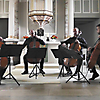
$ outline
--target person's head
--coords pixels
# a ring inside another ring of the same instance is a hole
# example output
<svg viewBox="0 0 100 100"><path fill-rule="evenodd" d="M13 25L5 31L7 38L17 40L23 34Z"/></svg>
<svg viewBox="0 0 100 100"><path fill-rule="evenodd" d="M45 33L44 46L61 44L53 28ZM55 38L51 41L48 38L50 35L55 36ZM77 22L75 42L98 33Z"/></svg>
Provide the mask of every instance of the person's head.
<svg viewBox="0 0 100 100"><path fill-rule="evenodd" d="M30 30L29 36L30 34L32 38L34 35L35 37L35 31L34 30Z"/></svg>
<svg viewBox="0 0 100 100"><path fill-rule="evenodd" d="M74 35L75 38L78 34L79 32L79 29L78 28L75 28L73 29Z"/></svg>
<svg viewBox="0 0 100 100"><path fill-rule="evenodd" d="M3 39L0 35L0 41L3 41Z"/></svg>
<svg viewBox="0 0 100 100"><path fill-rule="evenodd" d="M96 29L99 36L100 34L100 25L99 23L96 27Z"/></svg>

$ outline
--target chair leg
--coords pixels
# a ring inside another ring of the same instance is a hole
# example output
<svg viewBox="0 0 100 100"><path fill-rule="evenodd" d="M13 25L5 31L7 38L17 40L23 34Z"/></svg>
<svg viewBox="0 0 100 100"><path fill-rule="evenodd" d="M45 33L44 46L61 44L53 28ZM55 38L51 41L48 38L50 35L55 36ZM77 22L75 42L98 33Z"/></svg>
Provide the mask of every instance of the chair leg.
<svg viewBox="0 0 100 100"><path fill-rule="evenodd" d="M37 73L38 75L37 70L38 66L36 64L36 74L35 75L37 80Z"/></svg>

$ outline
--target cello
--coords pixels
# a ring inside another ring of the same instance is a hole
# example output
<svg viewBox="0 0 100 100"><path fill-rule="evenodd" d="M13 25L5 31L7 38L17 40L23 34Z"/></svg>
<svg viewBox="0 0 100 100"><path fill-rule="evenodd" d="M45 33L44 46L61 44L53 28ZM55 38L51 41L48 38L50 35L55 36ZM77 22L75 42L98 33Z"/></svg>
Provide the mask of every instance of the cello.
<svg viewBox="0 0 100 100"><path fill-rule="evenodd" d="M100 54L100 40L99 40L96 45L90 57L90 59L88 63L88 67L89 69L93 69L93 68L95 65Z"/></svg>
<svg viewBox="0 0 100 100"><path fill-rule="evenodd" d="M40 43L37 41L36 40L34 36L34 39L31 43L30 41L29 47L32 48L39 48L40 47ZM42 59L40 58L27 58L28 62L33 64L34 62L38 62Z"/></svg>
<svg viewBox="0 0 100 100"><path fill-rule="evenodd" d="M77 64L77 59L72 58L68 59L70 58L65 58L64 61L64 65L68 66L67 65L70 67L75 67ZM80 52L81 48L81 47L78 42L74 42L73 44L72 42L69 48L70 49L74 49L72 50L76 51ZM81 34L82 33L79 33L75 40L76 41Z"/></svg>
<svg viewBox="0 0 100 100"><path fill-rule="evenodd" d="M8 58L6 57L0 57L0 68L4 69L4 67L5 69L8 63ZM1 48L4 43L1 41L0 42L0 49L1 49ZM0 50L0 51L1 51L1 50Z"/></svg>

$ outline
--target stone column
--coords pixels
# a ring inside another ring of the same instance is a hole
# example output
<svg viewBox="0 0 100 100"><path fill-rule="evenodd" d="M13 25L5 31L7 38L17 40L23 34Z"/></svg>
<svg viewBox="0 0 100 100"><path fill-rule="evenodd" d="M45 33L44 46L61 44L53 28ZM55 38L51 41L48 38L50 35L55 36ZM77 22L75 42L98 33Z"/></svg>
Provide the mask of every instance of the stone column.
<svg viewBox="0 0 100 100"><path fill-rule="evenodd" d="M55 29L59 40L60 40L64 39L65 29L65 0L56 0L56 5L55 18L55 27L56 25Z"/></svg>
<svg viewBox="0 0 100 100"><path fill-rule="evenodd" d="M18 0L14 0L14 38L20 39L19 38L19 25L18 12L18 5L19 1Z"/></svg>
<svg viewBox="0 0 100 100"><path fill-rule="evenodd" d="M14 0L10 0L9 3L9 29L7 30L9 30L8 34L8 38L13 38L14 36Z"/></svg>
<svg viewBox="0 0 100 100"><path fill-rule="evenodd" d="M74 24L74 0L67 0L68 5L67 3L68 7L68 30L67 37L73 36L73 32Z"/></svg>
<svg viewBox="0 0 100 100"><path fill-rule="evenodd" d="M18 0L9 0L9 27L8 38L18 38L19 33L19 29L18 16Z"/></svg>
<svg viewBox="0 0 100 100"><path fill-rule="evenodd" d="M23 36L26 34L28 34L28 0L20 0L19 3L19 13L18 11L19 17L19 40L23 40Z"/></svg>

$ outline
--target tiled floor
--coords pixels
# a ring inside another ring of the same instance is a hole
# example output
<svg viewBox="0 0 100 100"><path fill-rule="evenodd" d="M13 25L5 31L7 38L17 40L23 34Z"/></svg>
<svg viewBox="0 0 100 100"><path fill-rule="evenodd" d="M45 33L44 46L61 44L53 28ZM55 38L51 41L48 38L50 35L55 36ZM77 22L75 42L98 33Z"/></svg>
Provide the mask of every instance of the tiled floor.
<svg viewBox="0 0 100 100"><path fill-rule="evenodd" d="M41 75L38 76L38 79L33 78L35 77L29 78L28 79L28 75L21 76L23 75L19 74L22 72L22 69L17 69L19 68L12 70L12 74L13 74L20 84L20 86L17 85L14 81L10 79L2 80L2 85L0 85L0 100L100 100L100 85L99 80L100 82L100 77L99 77L94 81L89 82L92 84L88 84L87 82L82 83L80 82L73 83L74 80L76 80L72 78L68 83L65 83L68 78L69 77L62 77L58 79L57 78L59 71L60 70L56 68L54 69L44 69L44 70L46 73L45 77L44 77ZM90 73L88 73L87 78L87 80L92 74ZM31 69L30 70L31 72ZM99 70L98 71L99 73Z"/></svg>

